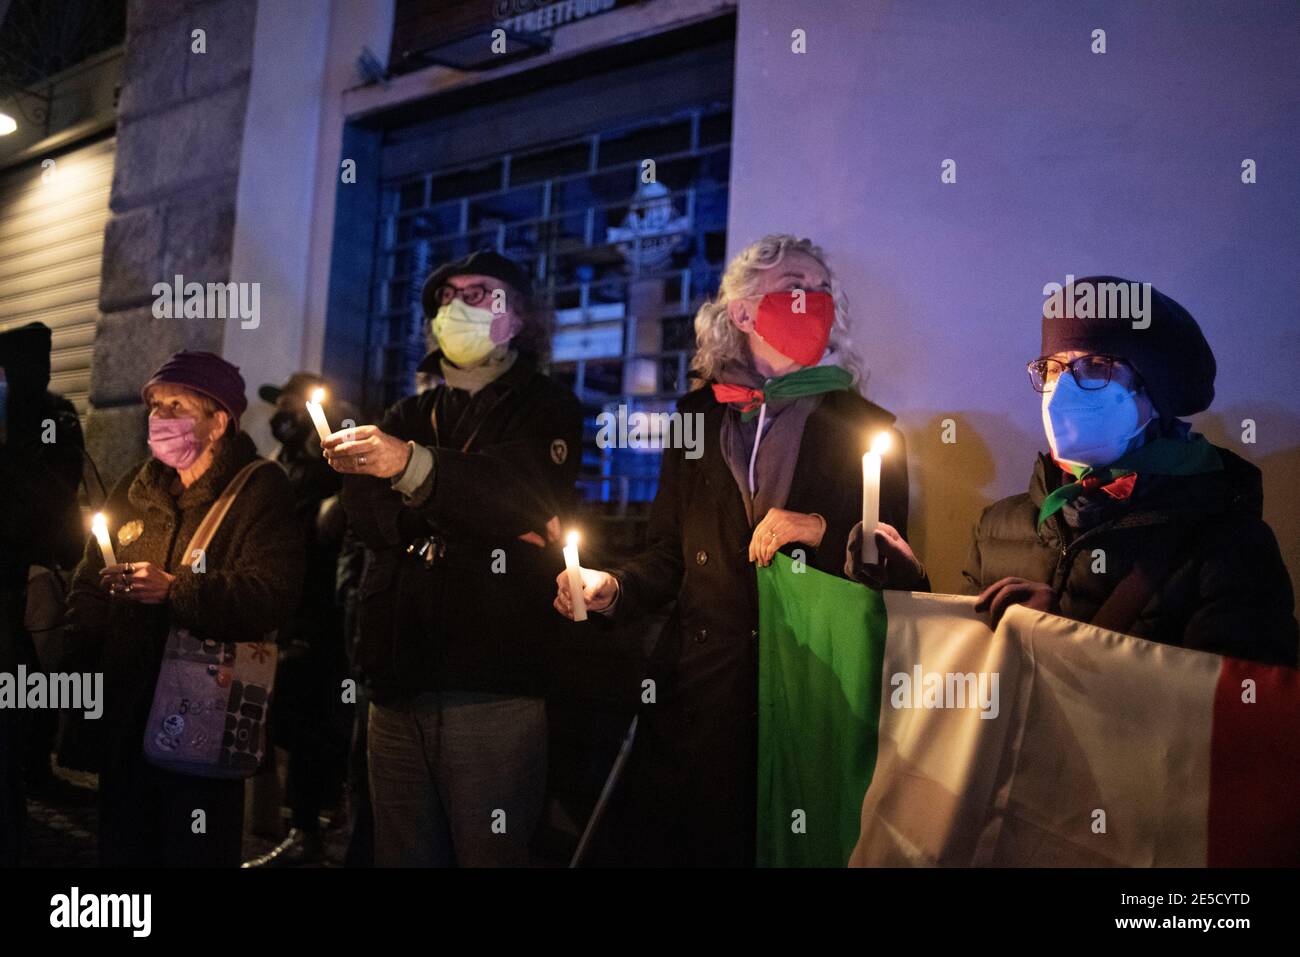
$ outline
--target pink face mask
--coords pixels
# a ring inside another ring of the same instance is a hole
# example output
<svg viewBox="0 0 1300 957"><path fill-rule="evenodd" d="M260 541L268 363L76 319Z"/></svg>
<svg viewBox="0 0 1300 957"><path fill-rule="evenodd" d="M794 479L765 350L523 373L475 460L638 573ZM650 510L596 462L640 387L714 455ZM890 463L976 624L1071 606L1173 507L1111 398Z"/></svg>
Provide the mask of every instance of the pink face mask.
<svg viewBox="0 0 1300 957"><path fill-rule="evenodd" d="M197 460L202 450L202 444L196 434L196 420L192 418L166 418L152 415L149 419L149 445L153 456L163 463L179 470L188 468Z"/></svg>

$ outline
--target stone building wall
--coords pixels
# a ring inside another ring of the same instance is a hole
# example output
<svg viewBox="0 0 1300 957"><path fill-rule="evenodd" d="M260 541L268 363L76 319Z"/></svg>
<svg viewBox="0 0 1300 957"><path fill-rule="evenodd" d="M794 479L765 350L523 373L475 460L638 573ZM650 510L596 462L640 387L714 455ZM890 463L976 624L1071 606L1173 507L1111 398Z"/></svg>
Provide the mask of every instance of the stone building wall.
<svg viewBox="0 0 1300 957"><path fill-rule="evenodd" d="M99 322L94 345L87 444L107 483L113 483L147 454L145 415L138 391L153 369L172 353L184 348L220 352L224 325L220 319L155 318L152 313L154 284L181 274L186 282L226 282L230 275L237 184L252 55L257 0L131 0L128 17L123 85L119 105L116 163L103 256ZM206 53L193 52L193 30L204 30Z"/></svg>

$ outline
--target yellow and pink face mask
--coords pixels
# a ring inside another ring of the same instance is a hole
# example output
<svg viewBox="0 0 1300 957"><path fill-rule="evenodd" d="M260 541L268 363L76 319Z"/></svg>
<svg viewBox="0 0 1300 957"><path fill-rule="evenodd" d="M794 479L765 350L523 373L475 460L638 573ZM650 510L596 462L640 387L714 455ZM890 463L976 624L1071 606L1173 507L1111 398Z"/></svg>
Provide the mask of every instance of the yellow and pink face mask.
<svg viewBox="0 0 1300 957"><path fill-rule="evenodd" d="M488 309L467 305L457 297L441 307L431 320L431 333L443 355L457 366L472 367L484 361L496 347L509 341L513 334L511 319L507 313L494 313Z"/></svg>

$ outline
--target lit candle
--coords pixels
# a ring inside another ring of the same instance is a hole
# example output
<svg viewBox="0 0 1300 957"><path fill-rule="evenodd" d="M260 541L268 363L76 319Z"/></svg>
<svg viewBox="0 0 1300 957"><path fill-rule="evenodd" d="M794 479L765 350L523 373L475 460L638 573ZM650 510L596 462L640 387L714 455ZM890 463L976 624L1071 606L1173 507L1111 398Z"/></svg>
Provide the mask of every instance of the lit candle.
<svg viewBox="0 0 1300 957"><path fill-rule="evenodd" d="M879 562L878 550L875 536L875 528L879 521L881 469L883 453L890 447L890 436L888 432L881 432L873 438L870 449L863 457L863 478L862 521L863 527L862 560L864 564L873 565Z"/></svg>
<svg viewBox="0 0 1300 957"><path fill-rule="evenodd" d="M567 536L565 545L563 549L573 608L573 620L578 621L587 621L587 614L583 590L583 582L581 577L577 546L579 537L577 531L570 531Z"/></svg>
<svg viewBox="0 0 1300 957"><path fill-rule="evenodd" d="M105 567L117 564L109 535L106 518L103 513L94 513L92 520L92 530L98 541L101 551Z"/></svg>
<svg viewBox="0 0 1300 957"><path fill-rule="evenodd" d="M322 442L326 440L331 433L323 409L323 403L325 399L325 391L320 388L315 388L312 393L310 399L306 404L307 409Z"/></svg>

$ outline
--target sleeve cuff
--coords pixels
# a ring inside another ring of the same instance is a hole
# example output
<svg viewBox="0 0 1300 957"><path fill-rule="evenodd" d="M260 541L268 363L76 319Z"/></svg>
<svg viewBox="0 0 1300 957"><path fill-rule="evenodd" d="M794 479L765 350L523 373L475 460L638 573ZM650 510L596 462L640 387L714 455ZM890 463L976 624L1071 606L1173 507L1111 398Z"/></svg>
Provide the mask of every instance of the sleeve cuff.
<svg viewBox="0 0 1300 957"><path fill-rule="evenodd" d="M410 497L420 488L433 470L433 457L431 452L427 447L410 441L411 454L405 470L392 480L392 487L404 496Z"/></svg>
<svg viewBox="0 0 1300 957"><path fill-rule="evenodd" d="M622 580L617 576L611 573L616 583L616 593L614 599L607 608L594 612L612 620L616 618L617 614L617 609L623 590Z"/></svg>

